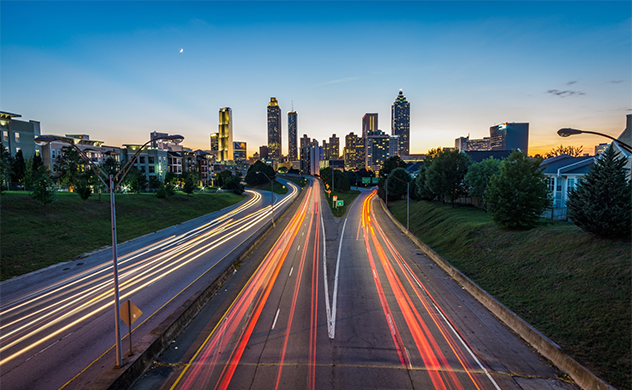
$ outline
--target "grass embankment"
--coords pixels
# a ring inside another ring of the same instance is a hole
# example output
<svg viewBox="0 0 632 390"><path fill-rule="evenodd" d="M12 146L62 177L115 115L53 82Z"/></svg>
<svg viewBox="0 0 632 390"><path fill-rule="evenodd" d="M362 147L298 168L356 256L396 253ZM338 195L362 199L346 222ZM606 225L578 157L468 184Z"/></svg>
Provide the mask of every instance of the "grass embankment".
<svg viewBox="0 0 632 390"><path fill-rule="evenodd" d="M304 187L306 185L307 181L308 180L303 177L301 178L291 177L284 177L284 179L285 179L292 182L300 187Z"/></svg>
<svg viewBox="0 0 632 390"><path fill-rule="evenodd" d="M360 193L360 191L354 190L349 190L349 192L347 193L335 191L330 194L324 193L331 211L334 216L339 218L345 215L347 208L352 202ZM345 204L341 207L334 207L333 202L333 196L337 196L337 200L343 200Z"/></svg>
<svg viewBox="0 0 632 390"><path fill-rule="evenodd" d="M82 254L111 244L111 225L109 195L103 194L100 202L97 194L93 195L84 203L76 193L58 193L57 200L45 207L35 201L25 192L8 192L0 196L0 207L2 223L0 238L0 279L3 280L43 268L47 266L72 259ZM115 198L116 205L117 235L119 243L219 210L242 200L243 196L227 193L208 194L196 193L189 195L178 193L167 199L159 199L153 194L117 194Z"/></svg>
<svg viewBox="0 0 632 390"><path fill-rule="evenodd" d="M620 389L632 389L632 288L631 263L632 249L630 240L609 240L596 237L567 222L547 223L529 231L512 231L499 228L492 222L490 215L481 210L469 207L458 207L421 201L411 203L410 212L411 231L424 242L501 302L559 345L565 351L600 377ZM392 214L406 226L406 201L389 203Z"/></svg>

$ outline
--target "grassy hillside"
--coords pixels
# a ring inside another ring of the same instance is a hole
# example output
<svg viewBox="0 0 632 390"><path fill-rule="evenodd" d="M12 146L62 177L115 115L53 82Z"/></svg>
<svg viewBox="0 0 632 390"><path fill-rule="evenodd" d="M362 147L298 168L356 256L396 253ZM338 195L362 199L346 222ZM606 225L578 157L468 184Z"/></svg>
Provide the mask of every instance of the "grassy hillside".
<svg viewBox="0 0 632 390"><path fill-rule="evenodd" d="M35 201L26 192L9 192L0 196L0 216L1 220L0 235L0 278L3 280L64 261L70 260L82 254L111 244L111 228L109 195L94 195L84 203L76 193L59 193L56 201L45 207ZM153 194L117 194L115 198L117 214L117 234L119 243L159 230L226 207L242 200L243 196L230 193L210 194L197 193L190 195L179 193L167 199L159 199Z"/></svg>
<svg viewBox="0 0 632 390"><path fill-rule="evenodd" d="M458 207L421 201L411 203L410 228L420 239L496 298L563 348L566 352L603 379L620 389L632 389L632 248L630 240L607 240L586 233L571 223L548 223L528 231L511 231L496 227L484 211L469 207ZM406 202L389 203L392 214L406 226Z"/></svg>

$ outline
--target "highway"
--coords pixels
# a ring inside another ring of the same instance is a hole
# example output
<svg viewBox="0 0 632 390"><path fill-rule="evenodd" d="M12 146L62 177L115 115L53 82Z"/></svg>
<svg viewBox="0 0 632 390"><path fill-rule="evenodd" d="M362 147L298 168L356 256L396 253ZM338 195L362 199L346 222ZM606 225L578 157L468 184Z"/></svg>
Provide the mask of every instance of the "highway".
<svg viewBox="0 0 632 390"><path fill-rule="evenodd" d="M141 379L133 388L190 389L362 389L368 388L427 389L576 389L573 385L559 380L554 369L421 253L385 216L374 191L363 191L351 206L345 218L337 220L328 212L320 182L316 180L307 191L296 212L247 282L243 286L222 316L198 335L188 337L193 342L186 347L184 342L174 341L188 351L177 356L180 361L163 362L172 369L158 386L156 377Z"/></svg>
<svg viewBox="0 0 632 390"><path fill-rule="evenodd" d="M4 389L39 389L82 388L103 370L114 366L114 315L111 249L96 252L85 258L4 282L0 285L2 292L0 300L0 386ZM119 270L120 302L130 299L143 313L133 327L132 341L139 340L161 322L194 292L206 285L223 269L231 254L271 221L270 192L247 191L246 201L228 209L119 245ZM274 214L278 215L301 191L294 183L282 181L289 187L288 195L275 196ZM122 346L124 360L128 352L128 340L124 338ZM121 336L127 337L127 325L121 324Z"/></svg>

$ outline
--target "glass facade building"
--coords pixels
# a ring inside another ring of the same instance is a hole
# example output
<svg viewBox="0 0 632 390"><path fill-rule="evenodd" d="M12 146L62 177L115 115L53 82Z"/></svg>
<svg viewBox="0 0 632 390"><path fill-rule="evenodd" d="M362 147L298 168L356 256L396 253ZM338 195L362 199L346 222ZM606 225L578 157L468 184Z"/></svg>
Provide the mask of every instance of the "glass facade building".
<svg viewBox="0 0 632 390"><path fill-rule="evenodd" d="M230 107L224 107L219 110L218 143L218 148L217 161L228 161L232 160L234 156L233 147L234 147L233 142L232 111Z"/></svg>
<svg viewBox="0 0 632 390"><path fill-rule="evenodd" d="M399 137L398 156L409 155L410 145L410 104L406 99L401 88L397 97L391 108L391 135Z"/></svg>
<svg viewBox="0 0 632 390"><path fill-rule="evenodd" d="M289 111L288 114L288 161L298 161L298 140L297 136L298 132L297 115L297 111Z"/></svg>
<svg viewBox="0 0 632 390"><path fill-rule="evenodd" d="M529 123L510 123L507 122L490 127L490 150L494 151L497 150L519 150L526 154L528 153L528 145Z"/></svg>
<svg viewBox="0 0 632 390"><path fill-rule="evenodd" d="M268 140L268 158L279 161L281 157L282 143L281 109L280 108L276 97L271 97L267 109Z"/></svg>

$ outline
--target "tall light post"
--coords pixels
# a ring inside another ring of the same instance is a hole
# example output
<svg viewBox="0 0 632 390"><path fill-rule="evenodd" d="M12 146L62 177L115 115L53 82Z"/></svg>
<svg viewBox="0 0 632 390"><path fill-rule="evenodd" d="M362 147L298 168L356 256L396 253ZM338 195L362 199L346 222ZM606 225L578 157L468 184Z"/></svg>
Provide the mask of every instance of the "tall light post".
<svg viewBox="0 0 632 390"><path fill-rule="evenodd" d="M557 131L559 136L564 137L568 137L572 135L583 134L592 134L602 136L610 139L617 143L625 150L630 153L632 153L632 146L629 145L621 141L606 134L600 133L598 132L582 130L570 128L562 128Z"/></svg>
<svg viewBox="0 0 632 390"><path fill-rule="evenodd" d="M68 144L76 150L82 159L86 161L90 167L96 171L97 176L101 183L109 189L111 213L112 241L112 256L113 270L114 292L115 326L116 350L116 368L122 367L122 359L120 329L119 296L118 273L118 262L115 201L114 194L115 190L121 183L143 148L153 141L160 140L169 140L179 142L185 138L180 135L171 135L152 139L148 141L140 147L128 162L115 174L107 174L100 166L96 164L78 147L73 138L56 136L42 136L38 137L33 141L40 146L46 145L54 141Z"/></svg>
<svg viewBox="0 0 632 390"><path fill-rule="evenodd" d="M392 176L392 178L396 179L402 182L407 184L407 230L409 230L409 207L410 193L409 189L410 185L410 182L407 182L395 176ZM389 188L387 187L386 187L387 189ZM388 176L387 179L388 181Z"/></svg>
<svg viewBox="0 0 632 390"><path fill-rule="evenodd" d="M256 171L256 174L262 174L270 181L271 187L271 221L273 227L274 225L273 210L274 200L273 185L273 181L268 175L263 172L259 171Z"/></svg>

